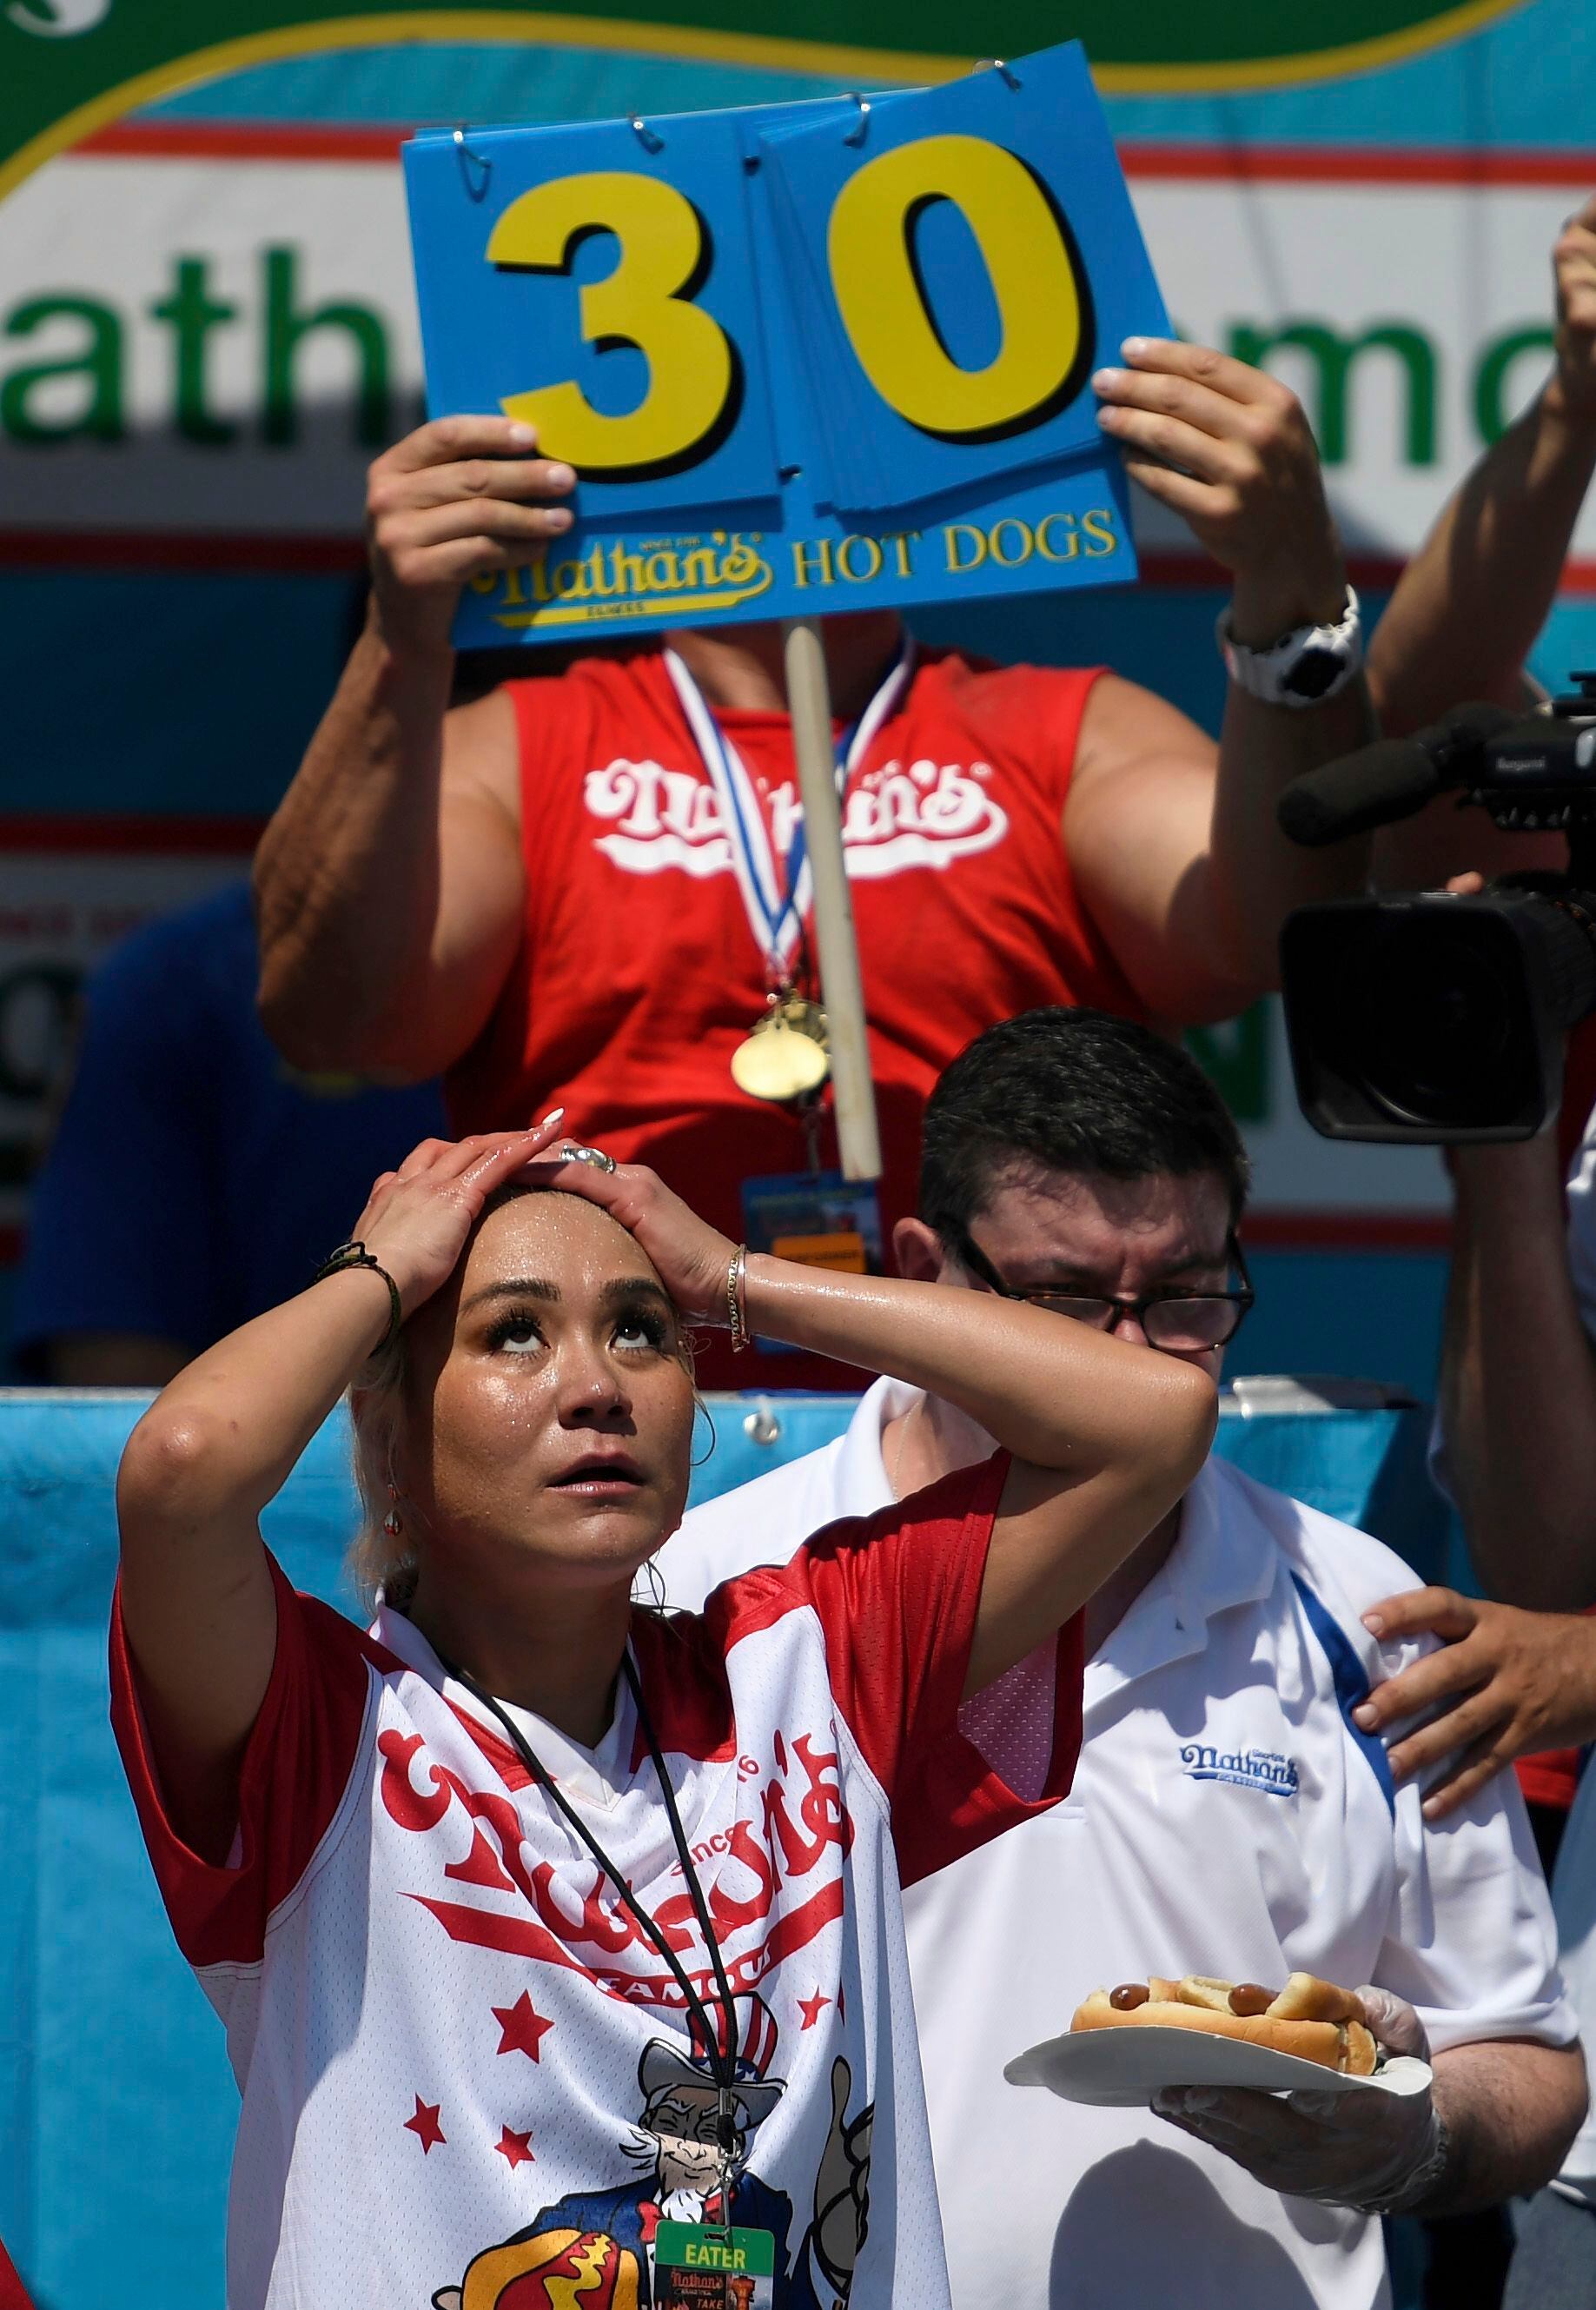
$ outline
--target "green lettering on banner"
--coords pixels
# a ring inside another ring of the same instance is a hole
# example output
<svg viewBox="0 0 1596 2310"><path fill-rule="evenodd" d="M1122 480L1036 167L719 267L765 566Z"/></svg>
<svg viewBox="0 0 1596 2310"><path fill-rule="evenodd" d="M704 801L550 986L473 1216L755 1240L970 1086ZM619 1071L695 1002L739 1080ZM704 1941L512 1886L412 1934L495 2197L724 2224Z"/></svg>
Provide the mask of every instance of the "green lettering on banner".
<svg viewBox="0 0 1596 2310"><path fill-rule="evenodd" d="M112 443L123 439L123 328L116 310L93 298L57 295L33 299L12 310L4 323L4 334L10 338L27 338L57 317L82 323L88 334L82 351L12 369L0 383L0 430L20 442L44 446L80 438ZM86 391L81 408L63 417L40 415L33 405L36 396L56 379L81 378Z"/></svg>
<svg viewBox="0 0 1596 2310"><path fill-rule="evenodd" d="M1522 328L1494 342L1482 355L1476 375L1473 397L1475 424L1481 440L1493 445L1507 429L1509 421L1505 408L1505 388L1509 376L1522 357L1534 352L1548 357L1556 348L1553 330L1541 326Z"/></svg>
<svg viewBox="0 0 1596 2310"><path fill-rule="evenodd" d="M1229 333L1229 349L1236 358L1253 366L1268 367L1270 355L1281 349L1300 352L1314 363L1317 390L1307 402L1324 465L1345 464L1349 452L1349 390L1354 362L1367 352L1383 351L1395 357L1406 378L1405 455L1408 464L1425 466L1436 461L1437 363L1435 349L1424 333L1402 323L1383 321L1352 336L1319 321L1300 318L1271 329L1246 323L1234 323Z"/></svg>
<svg viewBox="0 0 1596 2310"><path fill-rule="evenodd" d="M349 301L332 302L306 312L298 310L299 252L289 247L273 247L264 252L265 340L262 438L277 447L291 444L299 438L299 419L293 384L295 355L306 338L317 331L340 330L352 342L360 367L355 438L363 447L385 447L390 435L388 381L389 358L386 331L377 315L367 307Z"/></svg>
<svg viewBox="0 0 1596 2310"><path fill-rule="evenodd" d="M175 260L173 290L165 300L150 307L152 317L173 327L175 426L184 439L203 446L224 446L237 439L237 424L211 415L208 404L207 360L210 332L236 319L239 308L234 304L212 298L209 292L209 261L204 256L184 256Z"/></svg>
<svg viewBox="0 0 1596 2310"><path fill-rule="evenodd" d="M1270 1024L1268 1003L1259 1001L1235 1019L1219 1025L1190 1029L1185 1036L1186 1046L1213 1082L1239 1124L1264 1122L1270 1113Z"/></svg>

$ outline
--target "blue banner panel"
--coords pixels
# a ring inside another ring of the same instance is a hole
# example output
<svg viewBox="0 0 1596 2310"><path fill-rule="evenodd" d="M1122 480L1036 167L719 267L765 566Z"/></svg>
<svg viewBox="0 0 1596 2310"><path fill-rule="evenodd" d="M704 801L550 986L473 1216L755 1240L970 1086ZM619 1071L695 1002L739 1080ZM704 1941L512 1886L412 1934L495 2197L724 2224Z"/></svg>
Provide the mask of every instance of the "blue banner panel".
<svg viewBox="0 0 1596 2310"><path fill-rule="evenodd" d="M1130 333L1166 334L1168 324L1081 50L1076 43L939 90L581 126L427 134L405 147L405 172L430 406L435 414L503 412L535 427L541 449L577 468L576 526L540 564L484 577L466 592L455 635L465 647L848 610L966 601L1130 581L1137 571L1119 456L1098 430L1089 371Z"/></svg>

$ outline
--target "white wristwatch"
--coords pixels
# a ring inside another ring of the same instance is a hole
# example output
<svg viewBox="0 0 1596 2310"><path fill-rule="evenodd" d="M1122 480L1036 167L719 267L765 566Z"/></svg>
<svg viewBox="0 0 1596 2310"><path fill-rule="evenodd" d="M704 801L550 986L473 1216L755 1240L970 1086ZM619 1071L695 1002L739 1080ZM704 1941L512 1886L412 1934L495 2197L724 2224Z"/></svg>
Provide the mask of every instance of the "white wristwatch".
<svg viewBox="0 0 1596 2310"><path fill-rule="evenodd" d="M1349 586L1343 615L1337 624L1299 627L1265 648L1256 650L1236 641L1230 632L1228 608L1217 621L1216 637L1230 679L1251 696L1265 703L1297 708L1310 708L1334 698L1361 670L1364 654L1360 609L1356 592Z"/></svg>

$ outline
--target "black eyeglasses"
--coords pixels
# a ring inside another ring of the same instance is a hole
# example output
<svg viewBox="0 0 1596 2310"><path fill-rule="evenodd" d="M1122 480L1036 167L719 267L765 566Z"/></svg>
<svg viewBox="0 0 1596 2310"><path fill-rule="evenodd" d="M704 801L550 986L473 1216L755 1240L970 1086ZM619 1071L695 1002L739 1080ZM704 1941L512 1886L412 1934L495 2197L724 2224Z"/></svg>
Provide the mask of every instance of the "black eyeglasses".
<svg viewBox="0 0 1596 2310"><path fill-rule="evenodd" d="M1241 1289L1223 1292L1190 1291L1177 1287L1139 1296L1083 1295L1045 1287L1011 1288L967 1233L960 1229L952 1246L967 1270L998 1296L1044 1308L1105 1332L1115 1331L1126 1316L1133 1316L1151 1346L1171 1352L1197 1352L1224 1346L1234 1337L1256 1298L1240 1246L1234 1231L1227 1238L1227 1256L1241 1281Z"/></svg>

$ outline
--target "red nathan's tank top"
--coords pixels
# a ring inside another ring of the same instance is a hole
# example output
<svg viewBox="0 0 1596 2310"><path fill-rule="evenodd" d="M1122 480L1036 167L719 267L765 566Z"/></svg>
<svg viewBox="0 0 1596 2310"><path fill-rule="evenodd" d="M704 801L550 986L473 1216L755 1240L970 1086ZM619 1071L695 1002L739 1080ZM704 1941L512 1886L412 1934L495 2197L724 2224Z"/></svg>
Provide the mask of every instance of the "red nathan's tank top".
<svg viewBox="0 0 1596 2310"><path fill-rule="evenodd" d="M646 1162L733 1240L743 1233L738 1191L744 1177L802 1169L804 1136L794 1114L742 1094L730 1075L731 1054L765 1007L765 966L740 892L716 795L657 647L620 658L581 660L561 674L508 684L519 733L528 910L521 955L486 1029L448 1077L450 1107L462 1132L515 1128L563 1099L573 1129L621 1159ZM905 694L854 766L844 801L845 843L858 935L883 1148L884 1230L915 1206L923 1105L941 1068L986 1027L1038 1003L1083 1003L1142 1018L1147 1014L1080 907L1063 847L1062 818L1083 709L1098 670L999 669L949 651L921 655ZM798 804L789 721L779 712L730 711L717 718L749 772L776 853L785 860ZM731 1352L717 1334L699 1355L704 1384L762 1388L859 1385L858 1374L813 1358ZM821 1131L821 1162L837 1160L829 1114Z"/></svg>

